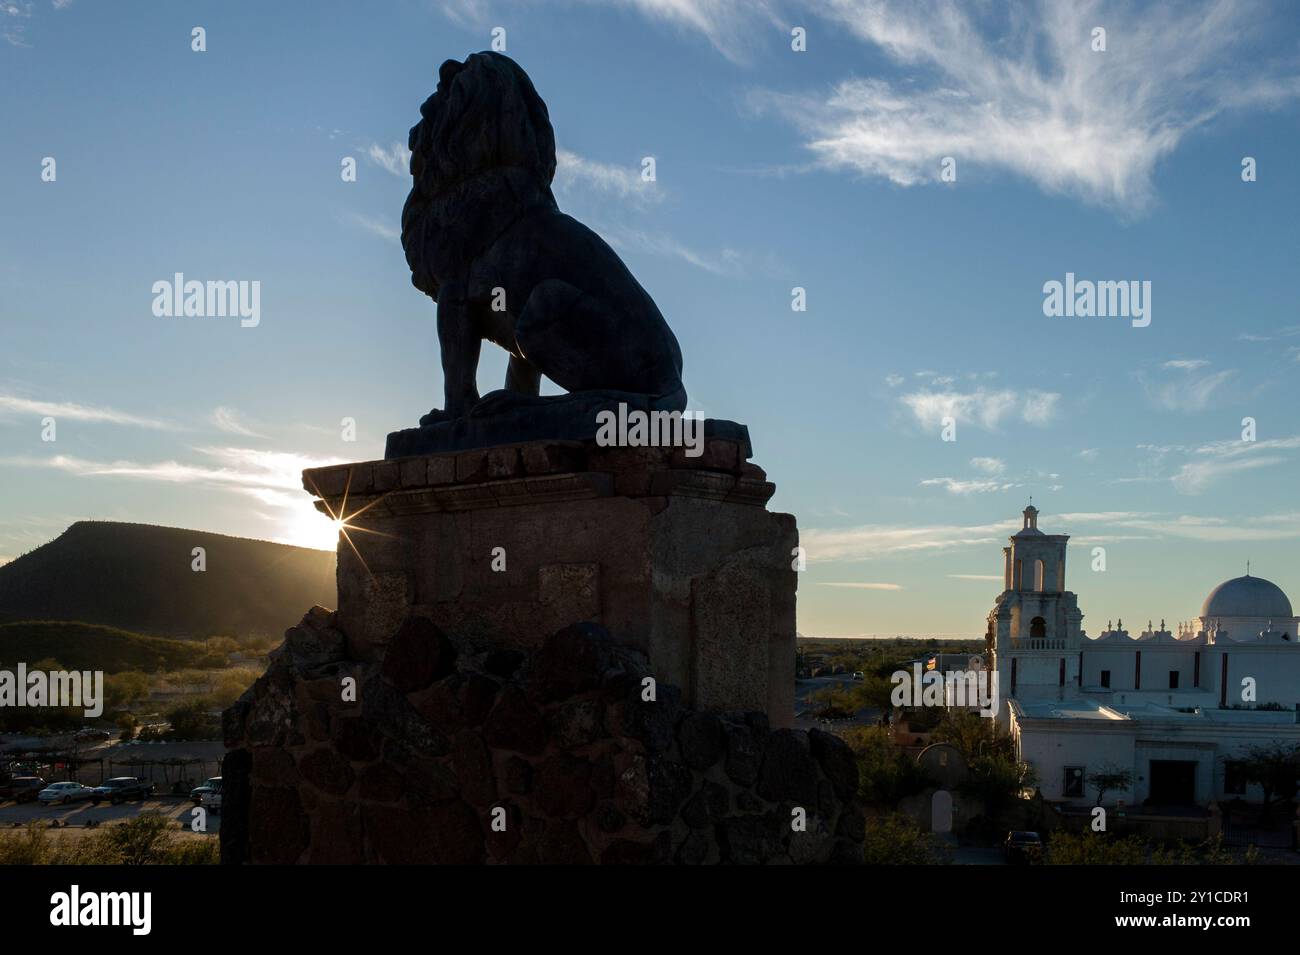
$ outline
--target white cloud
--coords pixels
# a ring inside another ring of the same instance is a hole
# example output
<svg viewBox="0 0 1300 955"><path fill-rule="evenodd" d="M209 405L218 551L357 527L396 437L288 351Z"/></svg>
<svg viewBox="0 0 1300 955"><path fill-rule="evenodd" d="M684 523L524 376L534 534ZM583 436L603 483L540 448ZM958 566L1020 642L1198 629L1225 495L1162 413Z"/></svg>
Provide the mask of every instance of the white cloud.
<svg viewBox="0 0 1300 955"><path fill-rule="evenodd" d="M995 544L1020 527L1018 519L987 525L946 525L912 526L873 524L840 529L807 529L800 532L801 543L810 562L837 560L867 560L888 555L950 549L967 546L987 546Z"/></svg>
<svg viewBox="0 0 1300 955"><path fill-rule="evenodd" d="M885 591L900 591L904 589L901 585L890 583L862 582L819 582L818 586Z"/></svg>
<svg viewBox="0 0 1300 955"><path fill-rule="evenodd" d="M885 377L885 382L889 387L893 388L903 384L905 380L902 376L895 374L890 374Z"/></svg>
<svg viewBox="0 0 1300 955"><path fill-rule="evenodd" d="M1162 367L1168 369L1178 369L1190 371L1194 371L1208 366L1210 362L1204 359L1178 359L1165 362Z"/></svg>
<svg viewBox="0 0 1300 955"><path fill-rule="evenodd" d="M642 180L639 167L616 165L591 160L565 149L557 149L557 164L554 186L557 193L567 195L597 193L616 198L634 205L641 206L661 201L664 194L657 181Z"/></svg>
<svg viewBox="0 0 1300 955"><path fill-rule="evenodd" d="M615 227L601 227L596 230L611 246L621 251L633 251L661 257L677 258L697 268L719 276L738 276L744 273L744 255L732 249L724 249L715 254L702 253L687 246L667 234L648 232L640 229Z"/></svg>
<svg viewBox="0 0 1300 955"><path fill-rule="evenodd" d="M1044 190L1137 212L1151 201L1153 169L1194 129L1230 109L1286 102L1300 92L1295 75L1272 76L1269 63L1249 53L1249 41L1284 13L1280 9L1236 0L1206 0L1170 8L1069 0L1052 0L1011 10L946 0L825 0L825 14L889 59L903 73L895 82L877 76L844 78L826 95L756 94L755 104L778 110L804 131L807 146L822 166L882 177L905 187L938 180L942 156L957 159L959 182L964 168L983 167L1025 177ZM1099 24L1108 28L1108 48L1103 54L1090 50L1090 31Z"/></svg>
<svg viewBox="0 0 1300 955"><path fill-rule="evenodd" d="M367 148L366 155L369 160L396 177L403 178L409 177L411 152L403 143L394 141L387 149L374 142Z"/></svg>
<svg viewBox="0 0 1300 955"><path fill-rule="evenodd" d="M351 213L345 218L349 223L365 231L391 242L396 242L400 240L401 228L386 221L356 213Z"/></svg>
<svg viewBox="0 0 1300 955"><path fill-rule="evenodd" d="M700 34L722 54L734 62L746 62L763 34L761 26L756 28L755 21L765 20L775 25L778 5L770 0L584 0L569 5L607 6L631 9L651 20L662 22L681 31ZM490 25L497 11L512 5L501 0L442 0L442 9L457 22L478 27ZM788 27L781 23L783 30L788 34Z"/></svg>
<svg viewBox="0 0 1300 955"><path fill-rule="evenodd" d="M1001 459L993 457L977 457L971 459L970 463L975 469L987 474L993 475L1002 474L1006 469L1006 463Z"/></svg>
<svg viewBox="0 0 1300 955"><path fill-rule="evenodd" d="M1231 368L1211 373L1203 373L1202 369L1210 363L1197 361L1185 362L1165 362L1160 372L1139 372L1137 377L1150 401L1160 408L1171 411L1190 412L1202 411L1208 406L1215 395L1237 372Z"/></svg>
<svg viewBox="0 0 1300 955"><path fill-rule="evenodd" d="M939 428L944 417L951 417L959 424L973 424L988 430L996 429L1004 419L1017 414L1026 423L1040 425L1048 423L1055 415L1060 394L1029 390L1022 396L1009 389L992 391L978 388L971 392L923 390L904 395L900 399L923 428Z"/></svg>
<svg viewBox="0 0 1300 955"><path fill-rule="evenodd" d="M1074 544L1170 538L1215 543L1300 540L1300 511L1260 514L1237 520L1211 516L1113 511L1064 513L1059 515L1040 515L1040 527L1051 533L1070 533L1077 524L1089 525L1089 535L1071 537ZM887 556L925 553L971 547L989 548L1004 543L1007 536L1020 529L1019 519L985 525L935 525L915 527L875 524L838 529L801 529L801 541L810 562L863 561ZM956 579L982 579L982 575L956 575Z"/></svg>
<svg viewBox="0 0 1300 955"><path fill-rule="evenodd" d="M103 406L96 407L67 402L54 402L35 400L0 394L0 416L20 415L38 417L53 417L57 421L64 419L94 423L104 423L133 426L151 429L170 430L173 426L160 420L136 415Z"/></svg>
<svg viewBox="0 0 1300 955"><path fill-rule="evenodd" d="M1189 458L1171 478L1174 487L1183 494L1197 495L1226 477L1244 472L1291 462L1294 456L1286 453L1300 448L1300 435L1285 438L1256 441L1222 441L1209 443L1188 451Z"/></svg>
<svg viewBox="0 0 1300 955"><path fill-rule="evenodd" d="M1010 489L1020 485L991 480L962 480L949 477L925 479L920 482L921 486L932 486L943 487L948 493L960 496L966 496L971 494L996 492Z"/></svg>
<svg viewBox="0 0 1300 955"><path fill-rule="evenodd" d="M1027 423L1041 425L1049 423L1055 416L1060 397L1059 393L1036 391L1030 391L1025 394L1022 410L1022 417Z"/></svg>
<svg viewBox="0 0 1300 955"><path fill-rule="evenodd" d="M184 463L173 460L146 463L127 461L97 461L65 455L39 456L16 456L0 459L0 463L21 467L48 468L83 477L114 477L164 483L182 483L226 487L248 491L271 489L292 490L302 493L301 471L343 462L337 458L315 458L294 453L230 447L200 447L192 450L211 459L215 463L203 464Z"/></svg>
<svg viewBox="0 0 1300 955"><path fill-rule="evenodd" d="M220 430L229 433L244 436L263 438L267 436L254 430L242 420L240 413L234 408L220 406L215 409L210 417L211 423Z"/></svg>
<svg viewBox="0 0 1300 955"><path fill-rule="evenodd" d="M946 576L953 579L972 581L987 581L1000 582L1004 580L1003 575L971 574L947 574Z"/></svg>

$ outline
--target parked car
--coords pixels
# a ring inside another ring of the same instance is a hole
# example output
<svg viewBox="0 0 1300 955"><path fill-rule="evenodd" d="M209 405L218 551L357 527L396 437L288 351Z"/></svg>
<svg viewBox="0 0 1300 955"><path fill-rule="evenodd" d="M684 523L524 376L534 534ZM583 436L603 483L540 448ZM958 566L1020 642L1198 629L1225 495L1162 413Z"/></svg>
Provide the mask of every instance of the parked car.
<svg viewBox="0 0 1300 955"><path fill-rule="evenodd" d="M203 795L200 804L204 808L215 815L220 815L222 807L222 790L219 788Z"/></svg>
<svg viewBox="0 0 1300 955"><path fill-rule="evenodd" d="M153 793L154 785L136 777L117 777L105 781L99 786L94 788L91 798L92 802L97 805L102 801L108 800L112 805L117 805L129 799L138 799L142 800Z"/></svg>
<svg viewBox="0 0 1300 955"><path fill-rule="evenodd" d="M205 802L204 797L209 795L214 792L219 793L221 790L222 776L208 778L203 784L195 788L190 791L190 797L196 806Z"/></svg>
<svg viewBox="0 0 1300 955"><path fill-rule="evenodd" d="M39 801L53 805L59 804L66 805L72 802L91 798L93 790L76 781L52 783L37 794Z"/></svg>
<svg viewBox="0 0 1300 955"><path fill-rule="evenodd" d="M1032 864L1042 862L1043 844L1041 838L1037 832L1029 831L1010 831L1003 845L1004 859L1009 864Z"/></svg>
<svg viewBox="0 0 1300 955"><path fill-rule="evenodd" d="M12 799L19 803L35 801L40 791L46 788L46 783L43 778L36 776L20 776L11 778L9 782L0 787L0 799Z"/></svg>
<svg viewBox="0 0 1300 955"><path fill-rule="evenodd" d="M79 731L74 735L74 739L79 741L98 740L107 740L112 738L113 734L106 730L91 727L87 727Z"/></svg>

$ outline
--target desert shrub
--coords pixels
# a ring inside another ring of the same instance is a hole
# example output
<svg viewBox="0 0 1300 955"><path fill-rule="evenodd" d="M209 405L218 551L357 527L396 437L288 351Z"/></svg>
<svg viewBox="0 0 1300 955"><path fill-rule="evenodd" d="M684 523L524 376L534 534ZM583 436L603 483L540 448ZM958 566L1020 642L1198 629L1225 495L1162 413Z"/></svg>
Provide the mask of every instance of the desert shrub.
<svg viewBox="0 0 1300 955"><path fill-rule="evenodd" d="M864 862L869 865L920 865L947 864L951 862L951 851L930 834L923 831L904 815L892 814L868 820L866 835L864 842Z"/></svg>

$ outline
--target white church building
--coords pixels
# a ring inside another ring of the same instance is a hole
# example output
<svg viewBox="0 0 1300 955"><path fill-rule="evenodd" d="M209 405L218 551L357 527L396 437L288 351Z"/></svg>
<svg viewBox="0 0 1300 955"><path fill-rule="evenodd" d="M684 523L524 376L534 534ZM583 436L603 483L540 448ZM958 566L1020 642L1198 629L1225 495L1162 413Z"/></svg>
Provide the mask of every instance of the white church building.
<svg viewBox="0 0 1300 955"><path fill-rule="evenodd" d="M986 621L987 664L997 672L1000 701L998 719L1012 734L1020 758L1036 768L1043 797L1060 802L1092 804L1097 797L1086 776L1101 770L1129 770L1134 781L1131 791L1107 793L1107 802L1120 798L1130 805L1202 805L1232 797L1259 798L1258 790L1242 782L1235 758L1253 744L1300 743L1300 623L1285 593L1271 581L1248 575L1225 581L1208 594L1197 619L1168 631L1163 621L1133 636L1118 621L1093 638L1084 632L1076 595L1066 589L1066 534L1046 534L1038 528L1038 510L1031 505L1023 513L1023 526L1004 549L1004 587Z"/></svg>

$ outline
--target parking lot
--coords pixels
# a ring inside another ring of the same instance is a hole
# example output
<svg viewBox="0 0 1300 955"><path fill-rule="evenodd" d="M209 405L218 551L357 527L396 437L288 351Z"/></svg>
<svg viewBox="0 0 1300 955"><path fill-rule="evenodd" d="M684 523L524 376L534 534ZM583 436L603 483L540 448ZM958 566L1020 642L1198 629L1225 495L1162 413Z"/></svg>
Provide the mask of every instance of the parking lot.
<svg viewBox="0 0 1300 955"><path fill-rule="evenodd" d="M43 821L58 820L60 826L83 827L93 821L98 825L130 819L146 811L157 812L184 823L188 830L194 818L192 812L194 805L188 798L168 795L156 795L141 801L131 801L115 806L105 802L95 806L88 801L74 802L68 805L49 806L39 802L17 803L10 801L0 802L0 829L20 827L33 820ZM220 816L208 812L206 822L208 833L217 833L220 829Z"/></svg>

